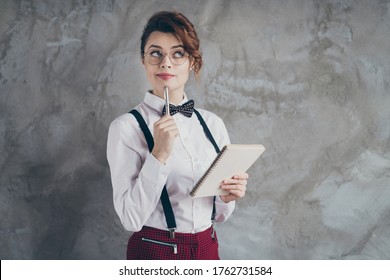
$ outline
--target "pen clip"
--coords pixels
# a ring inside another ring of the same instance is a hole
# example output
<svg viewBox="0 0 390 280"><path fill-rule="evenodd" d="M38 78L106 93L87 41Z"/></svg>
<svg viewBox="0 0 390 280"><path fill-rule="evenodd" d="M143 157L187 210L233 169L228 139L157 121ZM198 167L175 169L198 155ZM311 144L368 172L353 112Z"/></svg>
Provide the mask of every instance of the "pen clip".
<svg viewBox="0 0 390 280"><path fill-rule="evenodd" d="M166 85L164 88L164 89L165 107L166 105L166 114L170 115L169 100L169 95L168 88Z"/></svg>

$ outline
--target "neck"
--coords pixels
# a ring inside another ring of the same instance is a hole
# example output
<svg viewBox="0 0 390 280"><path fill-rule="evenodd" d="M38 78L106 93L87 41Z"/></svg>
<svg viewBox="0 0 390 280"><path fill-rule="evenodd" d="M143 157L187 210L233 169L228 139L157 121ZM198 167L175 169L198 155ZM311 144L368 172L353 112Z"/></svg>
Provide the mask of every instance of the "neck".
<svg viewBox="0 0 390 280"><path fill-rule="evenodd" d="M184 98L184 93L183 89L178 89L176 90L169 90L169 99L170 103L176 105L180 103ZM158 96L163 99L164 99L164 90L162 89L154 89L153 92L154 95Z"/></svg>

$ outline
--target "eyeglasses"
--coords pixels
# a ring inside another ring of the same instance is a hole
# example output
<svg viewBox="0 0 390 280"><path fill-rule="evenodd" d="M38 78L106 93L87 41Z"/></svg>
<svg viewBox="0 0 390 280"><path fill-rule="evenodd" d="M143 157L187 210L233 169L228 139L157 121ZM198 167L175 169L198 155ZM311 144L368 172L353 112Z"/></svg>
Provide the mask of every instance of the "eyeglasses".
<svg viewBox="0 0 390 280"><path fill-rule="evenodd" d="M144 59L150 64L153 65L157 65L161 63L164 59L167 54L169 58L171 62L171 63L178 66L184 64L189 56L189 54L182 49L175 49L173 50L168 54L158 49L151 49L144 55Z"/></svg>

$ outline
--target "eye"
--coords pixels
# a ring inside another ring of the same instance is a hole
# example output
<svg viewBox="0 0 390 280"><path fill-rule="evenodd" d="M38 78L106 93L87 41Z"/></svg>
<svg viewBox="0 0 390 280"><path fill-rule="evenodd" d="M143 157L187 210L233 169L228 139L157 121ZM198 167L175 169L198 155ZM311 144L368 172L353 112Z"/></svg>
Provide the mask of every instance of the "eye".
<svg viewBox="0 0 390 280"><path fill-rule="evenodd" d="M160 58L163 57L163 53L161 51L157 50L153 50L149 52L149 55L152 57Z"/></svg>
<svg viewBox="0 0 390 280"><path fill-rule="evenodd" d="M185 56L185 51L183 50L176 50L172 52L172 57L175 58L181 58Z"/></svg>

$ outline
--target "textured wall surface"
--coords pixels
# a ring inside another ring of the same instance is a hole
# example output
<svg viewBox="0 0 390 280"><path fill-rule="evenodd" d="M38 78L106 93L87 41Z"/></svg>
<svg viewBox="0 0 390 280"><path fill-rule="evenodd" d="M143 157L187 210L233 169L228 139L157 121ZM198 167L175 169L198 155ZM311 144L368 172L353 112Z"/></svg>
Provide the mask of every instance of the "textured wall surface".
<svg viewBox="0 0 390 280"><path fill-rule="evenodd" d="M201 107L215 112L224 119L233 143L263 143L268 150L249 172L251 176L246 197L238 202L236 210L230 220L218 227L221 257L227 259L390 259L390 2L382 0L200 1L134 1L116 0L56 1L0 0L0 259L124 259L128 232L124 231L113 209L110 179L105 153L108 126L113 119L141 102L148 86L139 57L139 38L147 18L155 12L164 9L180 11L187 15L197 28L201 41L205 64L200 81L191 79L186 92Z"/></svg>

